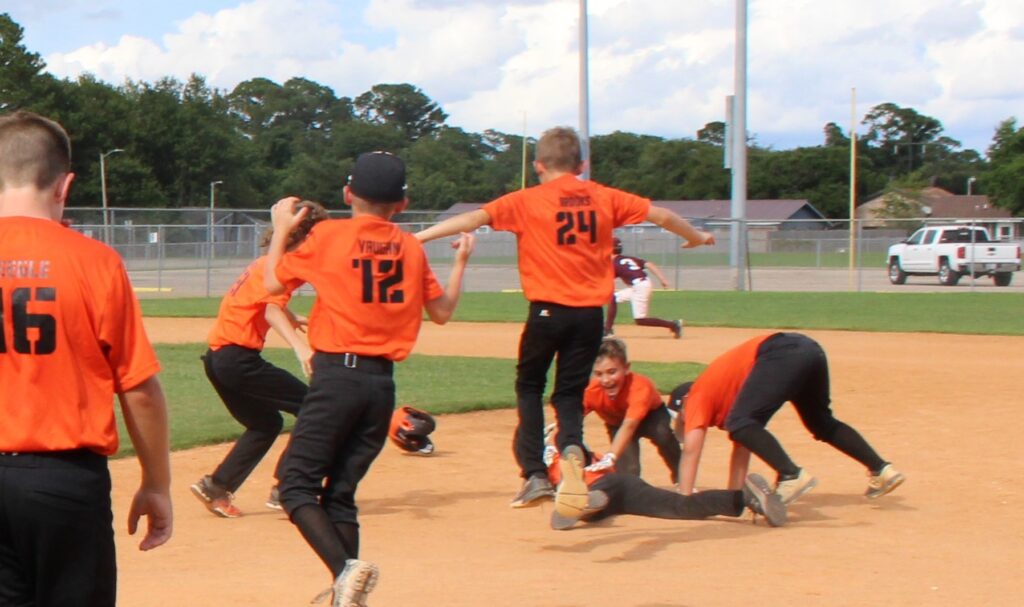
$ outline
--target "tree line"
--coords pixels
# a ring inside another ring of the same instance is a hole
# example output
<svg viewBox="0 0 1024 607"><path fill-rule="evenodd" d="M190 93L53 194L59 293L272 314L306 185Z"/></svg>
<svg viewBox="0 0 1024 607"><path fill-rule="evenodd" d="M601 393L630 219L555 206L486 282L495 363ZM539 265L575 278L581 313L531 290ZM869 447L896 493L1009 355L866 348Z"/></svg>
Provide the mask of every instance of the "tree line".
<svg viewBox="0 0 1024 607"><path fill-rule="evenodd" d="M357 154L367 150L388 150L407 160L410 197L416 209L444 209L455 202L485 202L523 183L523 136L491 130L476 134L448 124L445 111L412 83L380 84L354 97L338 96L331 88L305 78L293 78L281 84L255 77L226 92L212 88L196 73L184 82L168 76L151 83L132 80L114 86L87 74L74 79L59 79L45 71L45 61L22 44L24 30L6 14L0 14L0 113L25 108L59 120L68 130L74 146L73 170L78 174L68 206L98 207L101 200L100 156L104 154L109 205L171 208L206 205L212 182L223 182L217 189L217 207L263 207L282 195L297 193L339 208L343 182ZM956 193L988 194L996 205L1024 214L1024 129L1011 117L998 124L986 157L946 135L940 120L890 102L873 107L863 118L864 134L858 141L858 199L864 199L893 188L904 190L933 184ZM723 168L724 123L712 121L690 138L673 139L623 132L591 137L592 179L659 200L730 198L730 172ZM806 199L829 218L848 217L850 140L841 127L831 122L823 127L822 144L779 151L750 140L748 189L750 199ZM526 184L537 182L528 169Z"/></svg>

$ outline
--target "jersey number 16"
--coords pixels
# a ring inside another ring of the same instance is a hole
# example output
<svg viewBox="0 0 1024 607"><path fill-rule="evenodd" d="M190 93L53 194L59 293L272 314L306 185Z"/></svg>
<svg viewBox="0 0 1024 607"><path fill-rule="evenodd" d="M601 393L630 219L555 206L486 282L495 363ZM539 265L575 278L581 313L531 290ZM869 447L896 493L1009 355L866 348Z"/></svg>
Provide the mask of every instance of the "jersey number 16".
<svg viewBox="0 0 1024 607"><path fill-rule="evenodd" d="M28 312L28 305L32 300L32 288L23 287L13 289L11 293L11 304L13 331L13 346L15 353L44 355L53 353L56 347L56 318L48 314L34 314ZM6 332L4 325L3 290L0 288L0 354L7 353ZM35 287L35 301L55 302L56 298L56 289L51 287ZM29 331L32 327L38 330L38 339L33 344L29 339Z"/></svg>

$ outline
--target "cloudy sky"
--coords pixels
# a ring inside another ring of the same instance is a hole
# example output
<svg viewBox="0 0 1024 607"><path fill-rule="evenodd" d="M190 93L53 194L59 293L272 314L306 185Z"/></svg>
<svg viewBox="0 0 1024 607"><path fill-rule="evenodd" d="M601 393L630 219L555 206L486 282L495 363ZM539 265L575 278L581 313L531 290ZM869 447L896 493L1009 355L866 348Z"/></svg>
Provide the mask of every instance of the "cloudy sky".
<svg viewBox="0 0 1024 607"><path fill-rule="evenodd" d="M213 87L228 90L248 78L265 77L281 82L298 75L332 87L337 95L354 97L378 83L408 82L419 87L449 114L448 123L477 133L489 128L515 133L535 134L555 124L578 125L578 0L80 0L0 0L0 8L25 28L25 46L44 57L51 72L65 78L89 72L110 83L203 73ZM822 127L831 120L849 128L851 88L857 87L858 117L877 103L894 102L942 120L948 135L984 153L998 122L1013 115L1024 121L1024 82L1018 62L1024 55L1024 4L1019 0L749 0L749 128L759 142L779 149L821 143ZM725 96L733 92L735 0L589 0L591 134L604 134L618 130L669 137L692 137L706 122L723 119Z"/></svg>

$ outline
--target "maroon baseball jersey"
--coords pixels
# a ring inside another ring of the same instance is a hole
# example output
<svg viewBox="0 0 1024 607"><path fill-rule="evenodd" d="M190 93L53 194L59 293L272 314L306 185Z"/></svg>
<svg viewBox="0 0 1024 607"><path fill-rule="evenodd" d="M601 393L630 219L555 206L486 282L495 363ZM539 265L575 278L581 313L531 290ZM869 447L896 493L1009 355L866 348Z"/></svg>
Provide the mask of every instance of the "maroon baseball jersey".
<svg viewBox="0 0 1024 607"><path fill-rule="evenodd" d="M616 278L618 278L628 285L632 285L637 281L648 278L645 269L646 261L637 257L618 255L613 259L613 264Z"/></svg>

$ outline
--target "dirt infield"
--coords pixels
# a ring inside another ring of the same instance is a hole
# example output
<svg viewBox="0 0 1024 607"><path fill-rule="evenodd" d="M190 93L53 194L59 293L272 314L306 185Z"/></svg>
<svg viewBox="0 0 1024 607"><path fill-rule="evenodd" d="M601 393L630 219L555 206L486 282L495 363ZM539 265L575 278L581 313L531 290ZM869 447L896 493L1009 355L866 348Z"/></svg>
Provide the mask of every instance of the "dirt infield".
<svg viewBox="0 0 1024 607"><path fill-rule="evenodd" d="M791 508L789 526L778 530L746 520L673 521L623 517L561 533L548 529L550 505L518 511L506 506L519 484L510 446L513 410L440 417L435 439L439 452L433 459L404 456L388 445L361 487L362 555L381 565L381 581L370 602L376 607L442 605L447 607L506 606L654 607L734 605L979 605L1014 602L1024 595L1019 568L1024 559L1024 522L1014 508L1023 502L1024 459L1016 432L1024 425L1019 377L1024 365L1024 338L811 331L830 355L836 415L856 427L909 477L907 483L892 495L870 502L861 497L867 482L860 466L810 437L787 406L770 426L797 461L818 476L819 487ZM124 516L139 475L134 458L113 462L121 606L182 606L303 605L330 583L329 575L292 525L262 504L271 486L271 469L284 439L238 494L237 504L248 514L237 520L215 519L192 498L187 485L214 466L227 450L225 445L174 453L175 536L167 546L142 554L124 531ZM621 327L634 359L707 361L757 330L689 328L681 341L669 340L661 331ZM445 327L424 326L418 353L514 357L520 325L455 324ZM729 448L724 432L710 433L698 485L713 488L724 483ZM146 319L153 341L202 341L210 321ZM644 477L666 487L669 479L652 446L642 447ZM591 419L586 429L590 444L599 448L607 444L603 429Z"/></svg>

